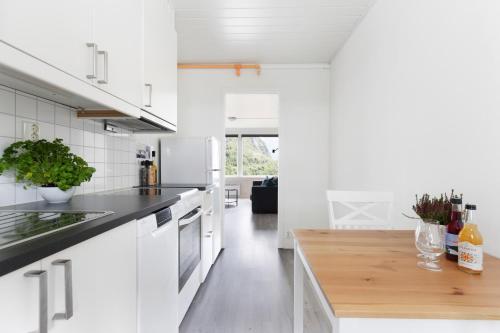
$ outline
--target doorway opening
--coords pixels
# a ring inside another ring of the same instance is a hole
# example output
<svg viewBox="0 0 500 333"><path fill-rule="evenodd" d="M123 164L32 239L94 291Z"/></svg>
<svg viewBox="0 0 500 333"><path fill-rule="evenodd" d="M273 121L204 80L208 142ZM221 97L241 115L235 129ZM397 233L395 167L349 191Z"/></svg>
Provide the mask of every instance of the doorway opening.
<svg viewBox="0 0 500 333"><path fill-rule="evenodd" d="M224 248L230 247L233 239L238 239L241 232L248 232L249 227L254 232L267 232L277 246L278 206L279 170L279 95L275 93L227 93L225 97L225 160L224 175L225 179L224 198L225 215ZM242 240L247 239L243 234ZM250 218L241 218L245 216Z"/></svg>

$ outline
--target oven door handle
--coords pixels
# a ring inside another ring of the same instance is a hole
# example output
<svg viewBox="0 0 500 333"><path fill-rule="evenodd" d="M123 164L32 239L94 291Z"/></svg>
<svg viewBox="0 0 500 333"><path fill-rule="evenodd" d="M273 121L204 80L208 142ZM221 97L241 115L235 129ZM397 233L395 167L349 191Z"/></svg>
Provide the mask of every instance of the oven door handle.
<svg viewBox="0 0 500 333"><path fill-rule="evenodd" d="M202 211L199 207L196 214L188 218L184 219L180 219L179 222L179 226L184 226L189 224L193 222L201 216L203 212Z"/></svg>

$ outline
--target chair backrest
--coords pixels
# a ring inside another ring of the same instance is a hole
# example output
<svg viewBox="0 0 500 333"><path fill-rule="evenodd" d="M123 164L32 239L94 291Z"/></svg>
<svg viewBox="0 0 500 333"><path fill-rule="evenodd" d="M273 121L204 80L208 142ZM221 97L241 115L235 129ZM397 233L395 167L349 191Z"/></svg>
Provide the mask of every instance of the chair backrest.
<svg viewBox="0 0 500 333"><path fill-rule="evenodd" d="M382 229L402 229L391 224L391 218L394 196L393 192L378 192L356 191L343 191L327 190L327 196L329 211L329 220L331 229ZM340 216L340 209L347 211L344 215Z"/></svg>

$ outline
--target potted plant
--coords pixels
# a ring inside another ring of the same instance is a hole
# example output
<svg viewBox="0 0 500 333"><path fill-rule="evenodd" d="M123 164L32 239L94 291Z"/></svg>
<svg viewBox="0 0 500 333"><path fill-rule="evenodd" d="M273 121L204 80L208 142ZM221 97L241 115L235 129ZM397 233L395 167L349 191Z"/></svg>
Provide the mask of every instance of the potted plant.
<svg viewBox="0 0 500 333"><path fill-rule="evenodd" d="M412 207L415 213L423 220L433 220L437 221L442 225L446 225L450 222L451 210L452 207L450 199L447 194L443 194L439 197L432 197L428 194L423 194L420 198L416 194L416 203ZM450 196L453 197L453 189Z"/></svg>
<svg viewBox="0 0 500 333"><path fill-rule="evenodd" d="M0 159L0 174L12 169L16 171L16 181L25 183L24 188L32 186L38 186L41 196L50 203L61 203L69 201L75 191L75 187L86 181L90 180L95 169L88 166L87 162L80 157L70 152L69 147L63 144L61 139L58 138L51 142L43 139L32 141L28 140L24 141L15 142L5 149L3 155Z"/></svg>

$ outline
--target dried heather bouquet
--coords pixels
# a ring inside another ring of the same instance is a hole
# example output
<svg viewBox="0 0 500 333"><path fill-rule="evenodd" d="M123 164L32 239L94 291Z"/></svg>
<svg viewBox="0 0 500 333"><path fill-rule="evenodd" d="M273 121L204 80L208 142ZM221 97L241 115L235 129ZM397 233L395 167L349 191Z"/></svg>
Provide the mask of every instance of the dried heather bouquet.
<svg viewBox="0 0 500 333"><path fill-rule="evenodd" d="M453 189L450 198L446 194L443 194L439 197L432 197L428 194L423 194L420 198L416 194L416 204L412 207L415 212L420 218L425 219L431 219L439 221L441 225L446 225L450 222L451 208L452 206L450 200L451 197L453 197Z"/></svg>

